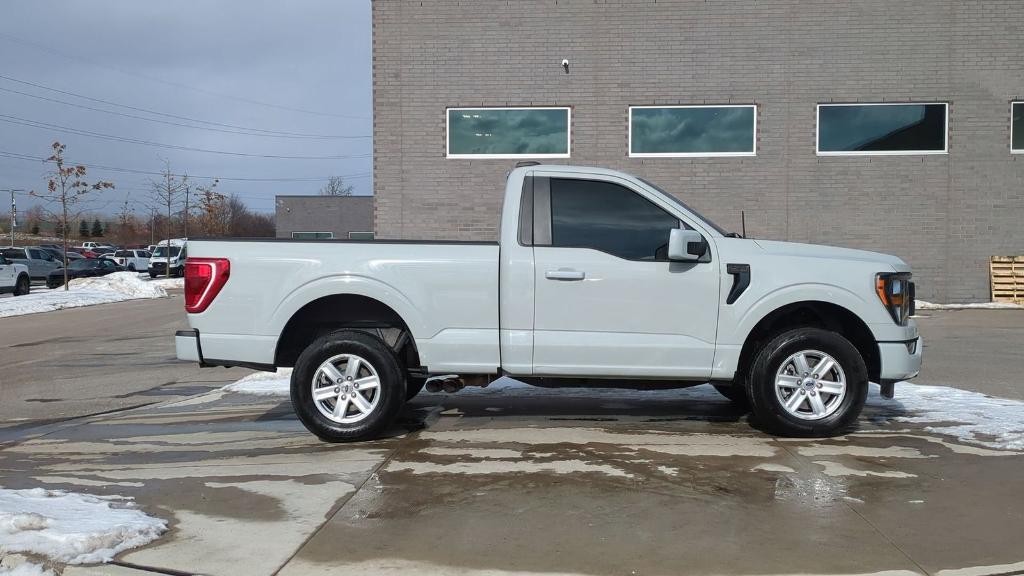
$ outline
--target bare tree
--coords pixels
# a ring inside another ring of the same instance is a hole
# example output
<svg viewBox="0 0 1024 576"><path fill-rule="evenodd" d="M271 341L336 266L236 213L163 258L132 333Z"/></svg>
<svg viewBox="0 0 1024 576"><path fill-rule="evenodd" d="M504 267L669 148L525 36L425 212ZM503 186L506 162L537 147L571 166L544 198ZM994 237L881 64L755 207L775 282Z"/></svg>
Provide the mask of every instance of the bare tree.
<svg viewBox="0 0 1024 576"><path fill-rule="evenodd" d="M346 185L342 177L332 176L324 186L320 189L319 194L322 196L352 196L354 189L354 185Z"/></svg>
<svg viewBox="0 0 1024 576"><path fill-rule="evenodd" d="M166 248L167 263L165 275L170 278L170 255L171 249L170 240L173 235L172 224L172 215L174 207L181 202L181 197L184 193L188 185L188 176L184 175L180 177L172 173L169 162L165 161L165 168L160 179L150 181L154 201L162 208L166 208L167 217L165 230L167 243Z"/></svg>
<svg viewBox="0 0 1024 576"><path fill-rule="evenodd" d="M31 190L30 195L41 199L55 207L53 209L43 208L50 216L57 220L63 243L64 290L68 290L67 258L69 221L75 219L86 210L77 208L91 193L114 188L114 184L107 181L98 181L91 184L85 181L86 171L85 166L79 165L66 166L63 155L66 147L58 141L52 144L53 154L44 161L55 165L55 169L47 174L47 191L41 194Z"/></svg>

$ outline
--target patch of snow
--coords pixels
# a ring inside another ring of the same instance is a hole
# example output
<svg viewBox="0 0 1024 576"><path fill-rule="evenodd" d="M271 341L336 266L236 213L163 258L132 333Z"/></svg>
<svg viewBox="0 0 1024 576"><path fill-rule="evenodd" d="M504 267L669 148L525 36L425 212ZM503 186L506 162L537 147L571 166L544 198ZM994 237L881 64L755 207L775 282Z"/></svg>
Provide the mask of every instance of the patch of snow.
<svg viewBox="0 0 1024 576"><path fill-rule="evenodd" d="M941 304L920 300L915 300L915 306L917 310L952 310L975 309L1008 310L1024 310L1024 305L1019 304L990 302L954 304Z"/></svg>
<svg viewBox="0 0 1024 576"><path fill-rule="evenodd" d="M159 275L157 278L149 278L148 273L140 275L140 278L146 285L159 287L165 289L184 289L184 277L174 278L176 277L167 278Z"/></svg>
<svg viewBox="0 0 1024 576"><path fill-rule="evenodd" d="M116 272L102 277L77 279L70 281L68 291L62 287L55 289L35 288L27 295L0 299L0 318L115 302L137 299L162 298L167 296L167 292L158 285L151 285L139 279L135 273L127 272Z"/></svg>
<svg viewBox="0 0 1024 576"><path fill-rule="evenodd" d="M6 565L6 557L4 562L0 562L0 576L55 576L52 571L44 568L43 566L26 561L22 561L16 564Z"/></svg>
<svg viewBox="0 0 1024 576"><path fill-rule="evenodd" d="M868 398L868 405L892 412L896 421L925 424L925 430L954 437L965 443L997 449L1019 451L1024 450L1024 402L1011 399L994 397L970 391L949 387L924 385L907 382L898 382L895 401L886 400L878 394L878 387L873 385Z"/></svg>
<svg viewBox="0 0 1024 576"><path fill-rule="evenodd" d="M244 377L233 383L224 386L222 390L230 392L247 394L259 396L270 396L287 397L290 393L290 386L291 368L281 368L274 372L257 372Z"/></svg>
<svg viewBox="0 0 1024 576"><path fill-rule="evenodd" d="M38 488L25 490L0 489L0 553L21 552L42 555L54 561L73 564L107 562L121 551L146 544L158 538L167 528L166 521L151 517L134 507L130 499L113 496L98 496ZM43 572L25 572L25 574L35 574Z"/></svg>

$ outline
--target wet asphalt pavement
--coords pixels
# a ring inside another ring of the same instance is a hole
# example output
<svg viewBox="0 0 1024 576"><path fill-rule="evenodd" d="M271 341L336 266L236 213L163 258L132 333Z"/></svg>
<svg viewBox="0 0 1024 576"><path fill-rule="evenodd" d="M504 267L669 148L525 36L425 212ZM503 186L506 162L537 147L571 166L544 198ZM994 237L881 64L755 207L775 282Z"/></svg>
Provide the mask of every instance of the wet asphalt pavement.
<svg viewBox="0 0 1024 576"><path fill-rule="evenodd" d="M72 329L73 350L25 331L6 366L17 365L19 381L5 383L3 408L16 415L37 405L24 397L50 397L69 411L117 410L84 418L30 419L0 426L0 486L13 489L41 487L134 498L145 513L169 520L170 530L152 544L120 554L113 565L57 568L66 576L89 574L195 573L216 575L415 574L849 574L910 573L950 576L1024 574L1024 453L966 442L932 430L936 422L908 421L916 413L898 402L871 401L855 434L826 440L773 439L748 425L747 417L706 387L648 394L559 390L490 394L420 394L385 438L360 444L329 445L307 434L284 399L223 393L196 367L169 364L170 347L157 333L176 324L169 302L116 304L124 322L115 335L97 326L88 338ZM942 384L1020 399L1024 312L932 312L920 321L927 344L922 384ZM110 306L38 315L44 323L92 317ZM40 389L32 383L32 363L61 379ZM62 391L81 380L84 409ZM137 358L113 359L117 348L142 351ZM137 383L133 371L147 378L171 374L165 382ZM77 371L65 371L79 357L93 360Z"/></svg>
<svg viewBox="0 0 1024 576"><path fill-rule="evenodd" d="M346 446L321 443L306 432L283 400L215 392L180 402L27 431L8 432L0 457L4 485L9 488L45 487L134 497L147 513L170 520L170 531L153 544L119 555L117 567L73 568L64 574L132 573L122 567L221 575L398 574L864 574L891 571L934 574L1019 574L1024 568L1024 454L962 443L896 419L906 413L899 405L869 406L858 433L828 440L777 440L750 427L744 416L706 390L692 389L673 397L586 396L583 392L517 395L423 395L413 400L388 438Z"/></svg>

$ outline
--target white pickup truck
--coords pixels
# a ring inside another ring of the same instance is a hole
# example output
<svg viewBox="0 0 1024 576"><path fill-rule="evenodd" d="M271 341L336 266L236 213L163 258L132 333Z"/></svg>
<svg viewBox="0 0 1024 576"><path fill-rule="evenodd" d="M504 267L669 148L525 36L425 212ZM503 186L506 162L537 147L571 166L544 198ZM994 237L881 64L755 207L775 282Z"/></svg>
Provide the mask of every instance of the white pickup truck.
<svg viewBox="0 0 1024 576"><path fill-rule="evenodd" d="M880 382L884 396L892 397L895 383L919 373L923 345L912 318L914 289L908 265L897 257L857 250L743 238L726 232L671 195L642 179L610 169L534 164L513 169L507 179L499 243L471 242L236 240L190 241L185 274L185 306L192 329L176 333L177 358L211 366L292 367L291 399L297 415L310 431L329 442L365 439L381 432L429 377L450 391L465 385L484 385L503 375L545 386L685 387L710 382L726 397L751 409L755 421L775 434L814 436L836 434L855 422L865 402L869 381Z"/></svg>

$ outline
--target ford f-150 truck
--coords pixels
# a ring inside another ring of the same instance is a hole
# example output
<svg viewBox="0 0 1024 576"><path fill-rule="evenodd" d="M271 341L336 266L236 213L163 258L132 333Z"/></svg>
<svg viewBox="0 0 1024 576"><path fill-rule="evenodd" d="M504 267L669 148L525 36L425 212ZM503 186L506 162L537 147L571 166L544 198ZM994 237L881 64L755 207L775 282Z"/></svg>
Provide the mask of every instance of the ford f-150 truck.
<svg viewBox="0 0 1024 576"><path fill-rule="evenodd" d="M638 177L607 169L533 164L512 169L507 180L498 242L190 240L185 273L185 304L191 329L176 333L177 357L207 366L292 367L291 398L296 414L310 431L327 441L363 440L381 432L428 379L450 392L466 385L485 385L502 375L543 386L683 387L709 382L736 404L749 407L760 426L780 435L822 436L838 433L855 422L865 402L870 380L881 384L883 396L892 397L895 383L919 373L923 344L912 319L914 287L908 265L897 257L850 249L750 239L723 230L668 193Z"/></svg>

